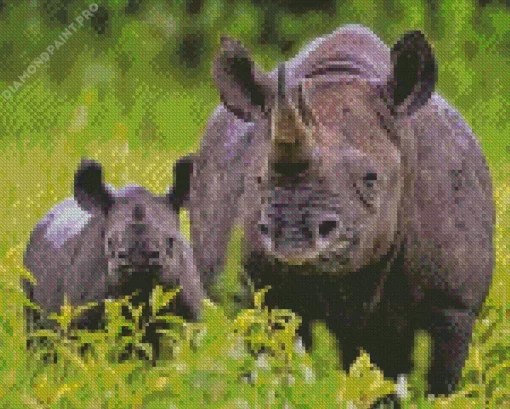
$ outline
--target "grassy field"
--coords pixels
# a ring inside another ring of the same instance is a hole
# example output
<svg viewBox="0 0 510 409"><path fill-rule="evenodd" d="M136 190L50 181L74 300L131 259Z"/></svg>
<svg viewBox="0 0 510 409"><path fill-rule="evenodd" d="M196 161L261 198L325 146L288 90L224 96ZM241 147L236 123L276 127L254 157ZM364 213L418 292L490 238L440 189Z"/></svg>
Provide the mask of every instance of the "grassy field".
<svg viewBox="0 0 510 409"><path fill-rule="evenodd" d="M138 15L126 17L122 12L128 1L97 2L110 10L109 34L101 38L88 25L75 33L10 99L0 98L0 288L0 408L269 408L353 407L366 408L374 398L395 388L362 354L348 375L336 369L336 349L323 327L316 328L316 344L310 356L292 338L300 319L289 312L265 310L260 293L255 308L235 314L227 296L222 306L206 305L203 323L194 325L177 322L166 351L169 356L154 368L136 359L117 364L112 358L123 340L115 339L115 318L109 333L95 335L96 355L84 357L77 354L77 345L92 335L66 332L56 337L53 346L59 357L56 365L44 365L26 352L22 309L24 298L19 288L19 278L25 274L21 264L23 248L35 223L57 202L71 195L74 171L82 156L98 159L103 165L107 183L117 186L135 182L162 194L171 182L171 164L183 154L197 149L202 128L219 99L209 76L211 58L223 32L243 40L266 70L298 51L307 41L340 25L355 22L369 26L390 45L406 30L421 28L433 44L439 64L439 91L459 110L479 138L493 176L497 221L495 228L496 265L492 289L477 325L460 389L454 396L427 401L421 397L429 343L427 336L418 333L415 352L416 369L409 380L409 397L404 400L404 408L500 408L510 405L510 155L509 96L510 12L496 3L480 8L474 1L414 2L363 0L337 2L337 13L314 11L298 14L278 12L278 42L259 44L264 11L250 2L205 1L200 15L185 14L184 2L147 1ZM61 32L63 27L44 18L45 10L34 1L8 6L7 8L0 7L0 91L4 91ZM184 69L172 58L182 36L196 26L205 34L201 66ZM235 288L239 256L235 236L224 283ZM267 324L290 314L291 318L282 330L267 330ZM71 18L89 6L87 2L75 1L69 12ZM251 354L263 344L274 356Z"/></svg>

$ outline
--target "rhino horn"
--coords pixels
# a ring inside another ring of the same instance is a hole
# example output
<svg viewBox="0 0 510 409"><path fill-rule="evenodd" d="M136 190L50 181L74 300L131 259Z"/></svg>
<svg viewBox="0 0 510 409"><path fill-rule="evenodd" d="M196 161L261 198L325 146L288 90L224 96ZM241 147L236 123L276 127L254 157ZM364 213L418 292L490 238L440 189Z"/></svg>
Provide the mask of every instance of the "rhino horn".
<svg viewBox="0 0 510 409"><path fill-rule="evenodd" d="M285 78L285 66L283 62L278 68L278 92L274 107L271 113L271 135L273 143L274 155L275 162L283 162L290 163L306 161L312 140L311 128L305 122L302 114L298 108L294 105L286 95ZM300 86L300 99L302 89Z"/></svg>

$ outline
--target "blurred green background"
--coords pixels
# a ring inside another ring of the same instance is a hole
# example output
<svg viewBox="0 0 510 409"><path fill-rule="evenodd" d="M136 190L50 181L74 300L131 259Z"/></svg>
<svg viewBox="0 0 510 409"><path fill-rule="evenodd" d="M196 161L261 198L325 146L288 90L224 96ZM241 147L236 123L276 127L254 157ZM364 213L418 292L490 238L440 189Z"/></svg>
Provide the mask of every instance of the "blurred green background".
<svg viewBox="0 0 510 409"><path fill-rule="evenodd" d="M83 27L76 20L93 3L81 0L0 0L0 261L0 351L9 351L10 356L0 357L1 384L6 388L23 377L23 325L19 319L22 303L18 289L23 248L33 226L55 203L72 194L72 181L77 164L83 155L102 161L107 182L117 186L129 183L143 184L160 194L170 185L172 163L183 154L197 149L207 119L219 100L211 78L211 63L222 33L241 39L252 52L256 61L268 70L284 59L290 58L309 41L344 24L355 23L368 26L390 46L407 30L421 29L433 45L439 68L438 90L464 117L480 140L493 176L497 218L495 229L496 268L488 305L497 308L508 322L510 275L510 148L509 103L510 11L505 1L445 0L402 1L396 0L300 0L96 0L92 17L83 18ZM477 330L467 366L467 383L483 384L482 375L469 379L470 368L476 368L478 374L485 374L492 365L499 370L508 366L508 337L501 335L492 343L483 330ZM57 41L63 42L47 61L43 53ZM227 269L236 270L237 252L229 261ZM491 358L479 358L485 345ZM17 90L13 88L21 75L24 83ZM493 354L495 342L500 346L499 355ZM59 39L67 29L69 34L63 41Z"/></svg>

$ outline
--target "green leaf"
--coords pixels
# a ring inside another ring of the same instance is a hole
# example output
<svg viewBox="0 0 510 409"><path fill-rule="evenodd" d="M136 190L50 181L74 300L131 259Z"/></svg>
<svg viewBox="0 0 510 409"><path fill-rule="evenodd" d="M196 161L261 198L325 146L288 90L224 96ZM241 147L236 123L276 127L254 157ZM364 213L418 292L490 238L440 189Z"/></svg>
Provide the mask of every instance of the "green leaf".
<svg viewBox="0 0 510 409"><path fill-rule="evenodd" d="M152 312L152 315L157 315L160 310L168 305L172 301L174 300L177 294L181 291L181 287L172 290L166 291L159 285L153 289L151 294L150 303L151 308Z"/></svg>
<svg viewBox="0 0 510 409"><path fill-rule="evenodd" d="M497 381L498 377L503 373L507 373L506 374L510 373L510 361L505 361L493 366L486 371L485 376L485 382L487 383L495 381Z"/></svg>
<svg viewBox="0 0 510 409"><path fill-rule="evenodd" d="M271 286L266 286L266 287L256 292L254 296L254 301L255 309L260 310L261 310L264 304L265 294L270 290Z"/></svg>

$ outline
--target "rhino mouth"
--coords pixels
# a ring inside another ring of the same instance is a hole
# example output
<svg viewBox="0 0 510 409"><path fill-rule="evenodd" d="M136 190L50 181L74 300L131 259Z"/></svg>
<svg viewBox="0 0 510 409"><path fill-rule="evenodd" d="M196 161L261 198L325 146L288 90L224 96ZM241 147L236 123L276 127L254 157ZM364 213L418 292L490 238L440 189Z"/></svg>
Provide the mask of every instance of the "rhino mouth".
<svg viewBox="0 0 510 409"><path fill-rule="evenodd" d="M327 247L321 248L293 249L278 249L276 250L272 248L266 250L270 255L281 262L294 266L317 264L330 264L333 266L340 266L348 264L351 258L350 255L354 249L357 241L352 239L340 239Z"/></svg>
<svg viewBox="0 0 510 409"><path fill-rule="evenodd" d="M118 283L114 287L116 295L129 295L134 293L138 293L144 295L148 295L157 284L162 284L161 278L162 270L161 266L148 266L144 265L140 266L131 266L119 266L117 270L119 279Z"/></svg>

